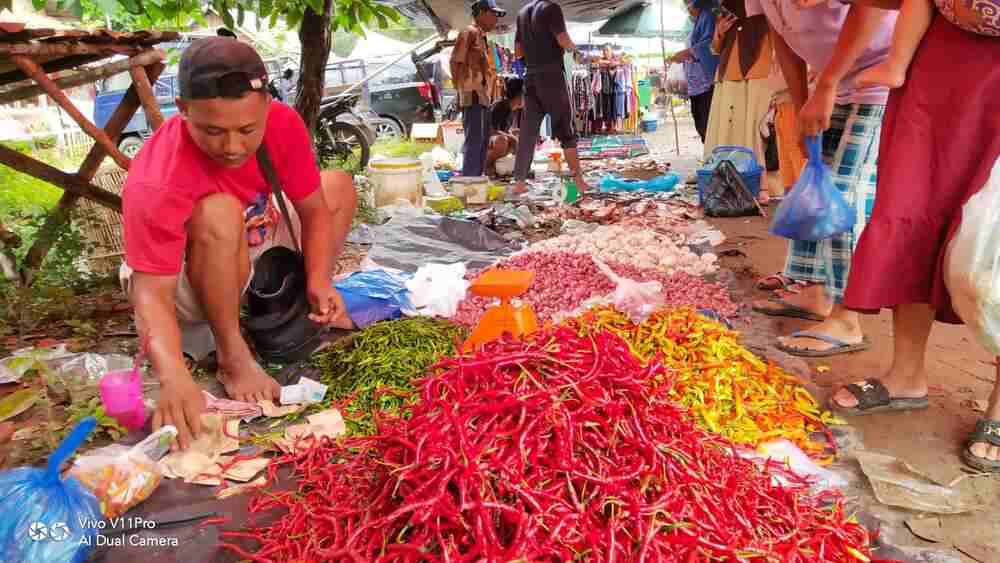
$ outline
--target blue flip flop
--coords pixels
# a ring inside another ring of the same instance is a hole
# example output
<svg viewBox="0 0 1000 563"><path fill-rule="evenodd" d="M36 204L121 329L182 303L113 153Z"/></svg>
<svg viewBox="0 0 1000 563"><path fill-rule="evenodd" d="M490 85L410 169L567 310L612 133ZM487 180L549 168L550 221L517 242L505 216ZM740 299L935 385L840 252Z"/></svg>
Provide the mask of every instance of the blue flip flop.
<svg viewBox="0 0 1000 563"><path fill-rule="evenodd" d="M823 358L843 354L863 351L868 349L872 346L870 340L865 336L861 343L852 344L828 335L809 331L798 331L789 336L793 338L804 338L816 340L830 344L832 347L825 350L814 350L796 347L787 345L780 342L776 345L777 349L788 354L799 357L812 358Z"/></svg>

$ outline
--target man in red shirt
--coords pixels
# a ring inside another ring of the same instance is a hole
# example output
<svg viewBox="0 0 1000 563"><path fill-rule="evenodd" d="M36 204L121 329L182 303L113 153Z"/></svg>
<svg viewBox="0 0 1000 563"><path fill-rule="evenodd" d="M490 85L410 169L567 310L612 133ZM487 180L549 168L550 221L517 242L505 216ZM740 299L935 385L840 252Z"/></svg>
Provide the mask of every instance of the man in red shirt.
<svg viewBox="0 0 1000 563"><path fill-rule="evenodd" d="M280 386L259 367L240 332L240 300L252 274L252 260L273 246L292 246L290 232L278 215L270 187L257 163L256 152L264 144L290 207L291 222L302 243L306 266L307 290L314 322L329 324L344 312L343 302L331 284L332 265L349 231L357 201L351 177L343 172L319 172L305 124L292 108L272 100L267 90L267 70L258 54L248 45L227 37L212 37L194 42L182 55L178 71L180 113L163 124L133 160L123 192L124 231L126 264L123 268L140 331L148 338L148 355L162 386L153 426L176 425L182 449L199 433L199 419L204 406L203 390L195 383L185 364L183 352L215 338L220 378L231 398L251 402L278 397ZM246 218L248 207L262 213L248 226Z"/></svg>

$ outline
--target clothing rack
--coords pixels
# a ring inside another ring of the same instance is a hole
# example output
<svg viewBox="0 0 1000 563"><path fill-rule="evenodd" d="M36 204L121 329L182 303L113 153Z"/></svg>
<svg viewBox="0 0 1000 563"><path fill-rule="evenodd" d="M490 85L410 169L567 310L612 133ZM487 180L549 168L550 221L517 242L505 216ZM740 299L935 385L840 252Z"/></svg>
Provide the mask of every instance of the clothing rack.
<svg viewBox="0 0 1000 563"><path fill-rule="evenodd" d="M632 63L603 61L575 65L571 70L570 77L571 96L578 128L585 136L601 133L609 133L629 131L637 131L639 122L637 74Z"/></svg>

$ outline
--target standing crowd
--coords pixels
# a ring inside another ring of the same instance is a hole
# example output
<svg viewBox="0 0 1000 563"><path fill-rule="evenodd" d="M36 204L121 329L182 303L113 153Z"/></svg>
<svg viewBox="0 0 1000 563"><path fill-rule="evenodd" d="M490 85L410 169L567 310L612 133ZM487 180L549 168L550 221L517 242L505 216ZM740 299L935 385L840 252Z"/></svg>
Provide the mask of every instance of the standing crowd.
<svg viewBox="0 0 1000 563"><path fill-rule="evenodd" d="M803 167L802 137L822 136L823 159L831 169L835 185L857 212L853 230L822 241L790 241L784 270L759 281L758 288L774 292L771 298L754 303L754 309L767 315L813 320L817 326L779 338L778 348L790 354L816 359L870 348L860 321L861 315L893 310L893 361L886 372L862 378L835 393L830 408L848 416L927 409L928 375L924 362L933 321L958 324L944 280L944 261L948 244L961 222L963 205L985 185L1000 154L1000 100L992 94L1000 90L1000 2L996 0L852 0L690 0L689 7L694 23L688 47L671 60L685 63L692 89L692 109L708 155L718 145L750 146L762 161L764 157L759 125L771 109L775 120L783 188L792 187ZM962 460L977 470L1000 472L1000 382L994 386L984 417L978 421L962 451ZM717 69L713 86L706 88L703 76ZM705 117L705 95L711 100Z"/></svg>
<svg viewBox="0 0 1000 563"><path fill-rule="evenodd" d="M951 306L943 275L945 249L961 221L963 204L985 185L1000 152L1000 98L992 94L1000 90L1000 0L687 0L693 24L686 48L667 62L684 65L696 128L704 143L706 157L718 146L734 145L752 148L759 162L765 162L764 124L771 117L776 132L782 188L792 189L805 163L804 138L821 135L822 156L837 188L856 211L855 226L849 231L822 241L791 240L783 271L762 279L758 286L774 295L753 305L765 315L815 320L814 328L780 337L776 347L790 354L815 358L866 350L871 344L861 325L861 315L893 310L894 354L890 369L841 388L832 399L831 408L846 415L927 409L928 374L924 362L932 322L961 323ZM517 15L516 52L528 71L517 100L525 109L518 134L489 135L488 104L481 93L486 78L470 49L457 49L451 61L466 113L465 173L481 173L489 155L516 153L516 191L523 191L542 120L547 114L579 185L585 188L575 150L577 138L563 64L563 52L574 50L560 7L552 0L534 0ZM985 416L976 424L961 457L979 470L1000 471L1000 384L995 385ZM474 24L460 34L459 45L477 45L505 13L491 0L480 0L473 5Z"/></svg>

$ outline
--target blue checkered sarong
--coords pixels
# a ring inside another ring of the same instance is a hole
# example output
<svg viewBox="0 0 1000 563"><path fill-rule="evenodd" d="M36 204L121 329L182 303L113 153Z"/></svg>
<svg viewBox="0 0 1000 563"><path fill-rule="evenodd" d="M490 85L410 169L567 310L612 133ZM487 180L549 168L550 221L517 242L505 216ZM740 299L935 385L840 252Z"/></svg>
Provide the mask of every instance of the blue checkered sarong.
<svg viewBox="0 0 1000 563"><path fill-rule="evenodd" d="M828 295L837 303L841 303L847 285L853 251L871 215L876 193L877 165L881 126L885 106L867 104L835 105L830 128L823 135L823 158L832 171L834 183L850 204L855 206L857 217L853 230L822 241L791 241L783 274L795 280L824 284Z"/></svg>

